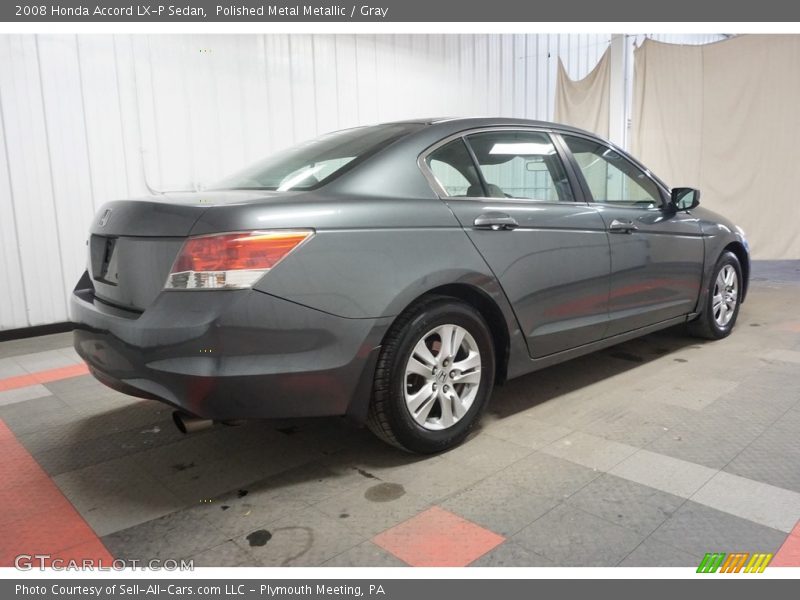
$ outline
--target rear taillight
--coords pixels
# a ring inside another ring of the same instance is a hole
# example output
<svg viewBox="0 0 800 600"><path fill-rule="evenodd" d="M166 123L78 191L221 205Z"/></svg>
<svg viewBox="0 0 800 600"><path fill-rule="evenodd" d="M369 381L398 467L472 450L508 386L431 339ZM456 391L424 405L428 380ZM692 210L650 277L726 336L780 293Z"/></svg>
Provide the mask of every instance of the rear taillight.
<svg viewBox="0 0 800 600"><path fill-rule="evenodd" d="M251 287L255 283L267 272L303 242L313 235L312 230L274 230L219 234L189 238L184 244L170 272L165 287L167 289L235 289Z"/></svg>

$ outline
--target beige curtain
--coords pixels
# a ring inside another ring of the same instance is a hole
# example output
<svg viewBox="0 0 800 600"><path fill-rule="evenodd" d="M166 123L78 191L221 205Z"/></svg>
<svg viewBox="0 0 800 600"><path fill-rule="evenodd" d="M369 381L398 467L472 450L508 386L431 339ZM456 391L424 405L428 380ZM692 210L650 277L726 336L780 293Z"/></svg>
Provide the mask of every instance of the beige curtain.
<svg viewBox="0 0 800 600"><path fill-rule="evenodd" d="M609 51L607 50L595 67L585 78L575 81L570 79L561 60L559 60L555 104L555 121L577 127L597 134L604 138L608 138L609 130L609 106L610 68Z"/></svg>
<svg viewBox="0 0 800 600"><path fill-rule="evenodd" d="M647 40L634 54L634 98L631 145L633 153L670 185L698 187L702 192L702 204L727 216L746 231L755 259L800 259L800 111L800 36L752 35L703 46L677 46Z"/></svg>

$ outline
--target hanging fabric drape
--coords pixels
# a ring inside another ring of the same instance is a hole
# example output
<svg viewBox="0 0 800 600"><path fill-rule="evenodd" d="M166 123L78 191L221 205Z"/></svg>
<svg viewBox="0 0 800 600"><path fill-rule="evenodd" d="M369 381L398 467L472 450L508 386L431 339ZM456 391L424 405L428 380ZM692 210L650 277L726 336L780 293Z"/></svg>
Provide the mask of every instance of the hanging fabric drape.
<svg viewBox="0 0 800 600"><path fill-rule="evenodd" d="M571 81L560 58L559 60L555 104L555 121L561 123L568 124L597 134L607 139L609 133L609 108L610 68L609 51L606 50L597 65L585 78Z"/></svg>
<svg viewBox="0 0 800 600"><path fill-rule="evenodd" d="M646 40L634 53L634 98L631 137L631 151L670 185L698 187L702 192L702 205L726 215L746 231L755 259L800 259L800 171L797 147L800 136L800 36L751 35L702 46L679 46Z"/></svg>

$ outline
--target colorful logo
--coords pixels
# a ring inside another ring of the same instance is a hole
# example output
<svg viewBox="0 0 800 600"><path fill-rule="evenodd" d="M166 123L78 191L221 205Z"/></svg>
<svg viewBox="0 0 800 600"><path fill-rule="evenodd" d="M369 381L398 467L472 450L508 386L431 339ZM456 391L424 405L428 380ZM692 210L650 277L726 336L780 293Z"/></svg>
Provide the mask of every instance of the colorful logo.
<svg viewBox="0 0 800 600"><path fill-rule="evenodd" d="M697 569L696 573L763 573L774 556L770 553L732 553L728 554L724 553L706 553Z"/></svg>

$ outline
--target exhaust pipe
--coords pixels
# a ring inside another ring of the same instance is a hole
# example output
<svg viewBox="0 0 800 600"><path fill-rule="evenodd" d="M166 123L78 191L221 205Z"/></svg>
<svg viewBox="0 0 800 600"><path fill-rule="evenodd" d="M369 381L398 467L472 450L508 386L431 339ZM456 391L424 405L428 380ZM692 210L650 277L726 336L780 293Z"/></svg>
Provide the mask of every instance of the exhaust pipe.
<svg viewBox="0 0 800 600"><path fill-rule="evenodd" d="M174 411L172 415L176 426L182 433L187 434L194 433L209 428L215 424L213 420L196 417L180 411Z"/></svg>

